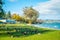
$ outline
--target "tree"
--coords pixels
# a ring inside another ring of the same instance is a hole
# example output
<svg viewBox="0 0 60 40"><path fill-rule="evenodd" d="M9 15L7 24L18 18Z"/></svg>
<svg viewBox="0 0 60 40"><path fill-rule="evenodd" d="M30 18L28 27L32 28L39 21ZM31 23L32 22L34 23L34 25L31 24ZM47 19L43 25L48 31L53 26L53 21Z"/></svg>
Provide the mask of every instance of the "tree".
<svg viewBox="0 0 60 40"><path fill-rule="evenodd" d="M2 9L3 4L2 0L0 0L0 18L4 18L5 14L3 8Z"/></svg>
<svg viewBox="0 0 60 40"><path fill-rule="evenodd" d="M8 10L7 19L11 19L11 12L9 11Z"/></svg>
<svg viewBox="0 0 60 40"><path fill-rule="evenodd" d="M19 21L21 20L21 16L17 15L18 14L13 14L12 17L12 19Z"/></svg>
<svg viewBox="0 0 60 40"><path fill-rule="evenodd" d="M25 7L23 10L25 18L25 20L28 20L30 25L32 22L33 21L34 21L38 18L39 14L40 13L31 7Z"/></svg>

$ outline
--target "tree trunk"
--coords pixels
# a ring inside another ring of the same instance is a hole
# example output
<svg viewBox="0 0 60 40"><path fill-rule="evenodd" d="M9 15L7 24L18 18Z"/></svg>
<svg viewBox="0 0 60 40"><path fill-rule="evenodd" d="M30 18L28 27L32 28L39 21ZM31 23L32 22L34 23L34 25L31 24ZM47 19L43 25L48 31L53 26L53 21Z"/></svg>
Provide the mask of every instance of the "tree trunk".
<svg viewBox="0 0 60 40"><path fill-rule="evenodd" d="M29 20L29 24L32 24L32 22L33 21Z"/></svg>

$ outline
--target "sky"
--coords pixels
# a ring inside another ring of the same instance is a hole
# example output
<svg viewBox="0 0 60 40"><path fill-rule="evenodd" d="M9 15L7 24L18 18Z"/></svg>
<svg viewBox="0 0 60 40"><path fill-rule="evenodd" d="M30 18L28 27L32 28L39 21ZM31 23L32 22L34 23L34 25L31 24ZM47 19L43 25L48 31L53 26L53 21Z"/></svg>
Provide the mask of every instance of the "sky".
<svg viewBox="0 0 60 40"><path fill-rule="evenodd" d="M11 11L12 15L14 13L16 13L22 16L23 14L23 9L24 7L28 7L32 6L33 8L39 12L39 19L43 19L44 20L48 19L55 20L60 20L60 0L3 0L5 3L3 7L3 8L6 12Z"/></svg>

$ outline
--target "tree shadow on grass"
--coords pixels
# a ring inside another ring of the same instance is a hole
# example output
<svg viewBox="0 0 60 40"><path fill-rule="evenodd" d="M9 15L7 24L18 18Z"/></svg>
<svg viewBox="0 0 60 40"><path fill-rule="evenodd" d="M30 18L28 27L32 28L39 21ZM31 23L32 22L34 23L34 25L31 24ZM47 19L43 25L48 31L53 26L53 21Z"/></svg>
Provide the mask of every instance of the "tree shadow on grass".
<svg viewBox="0 0 60 40"><path fill-rule="evenodd" d="M55 30L42 30L37 28L17 28L17 27L16 28L7 28L7 27L6 28L0 28L0 30L2 30L0 31L0 35L10 36L10 37L21 37L21 36L29 36L40 33L40 34L44 34L44 33L51 32ZM3 31L3 33L1 33L1 31ZM6 32L5 31L6 31ZM5 32L5 33L4 33Z"/></svg>

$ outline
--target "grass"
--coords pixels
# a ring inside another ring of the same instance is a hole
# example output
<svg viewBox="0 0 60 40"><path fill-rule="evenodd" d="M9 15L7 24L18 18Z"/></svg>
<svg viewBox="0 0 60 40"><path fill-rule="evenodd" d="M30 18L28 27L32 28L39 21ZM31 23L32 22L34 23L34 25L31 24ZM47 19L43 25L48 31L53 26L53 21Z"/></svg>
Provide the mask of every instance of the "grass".
<svg viewBox="0 0 60 40"><path fill-rule="evenodd" d="M21 37L17 37L19 38L15 37L13 38L6 36L7 37L0 36L0 40L60 40L60 31L51 31L53 32L49 32L42 34L37 34L29 36L25 37L27 36Z"/></svg>
<svg viewBox="0 0 60 40"><path fill-rule="evenodd" d="M7 27L12 26L16 27L17 26L26 26L26 24L0 24L0 26L6 26Z"/></svg>
<svg viewBox="0 0 60 40"><path fill-rule="evenodd" d="M30 35L30 36L21 36L21 37L10 37L9 35L0 35L0 40L60 40L60 30L53 30L51 29L52 30L41 34L41 33L35 34L34 35ZM22 25L23 25L23 28L27 26L28 28L32 28L31 26L28 26L24 24L20 24L21 27L22 27ZM17 25L16 23L15 25L13 24L11 25L11 24L6 24L6 25L8 27L8 26L11 26L14 25L14 26ZM43 30L50 30L50 29L45 29L44 27ZM39 29L41 29L40 27ZM18 24L19 25L19 24Z"/></svg>

